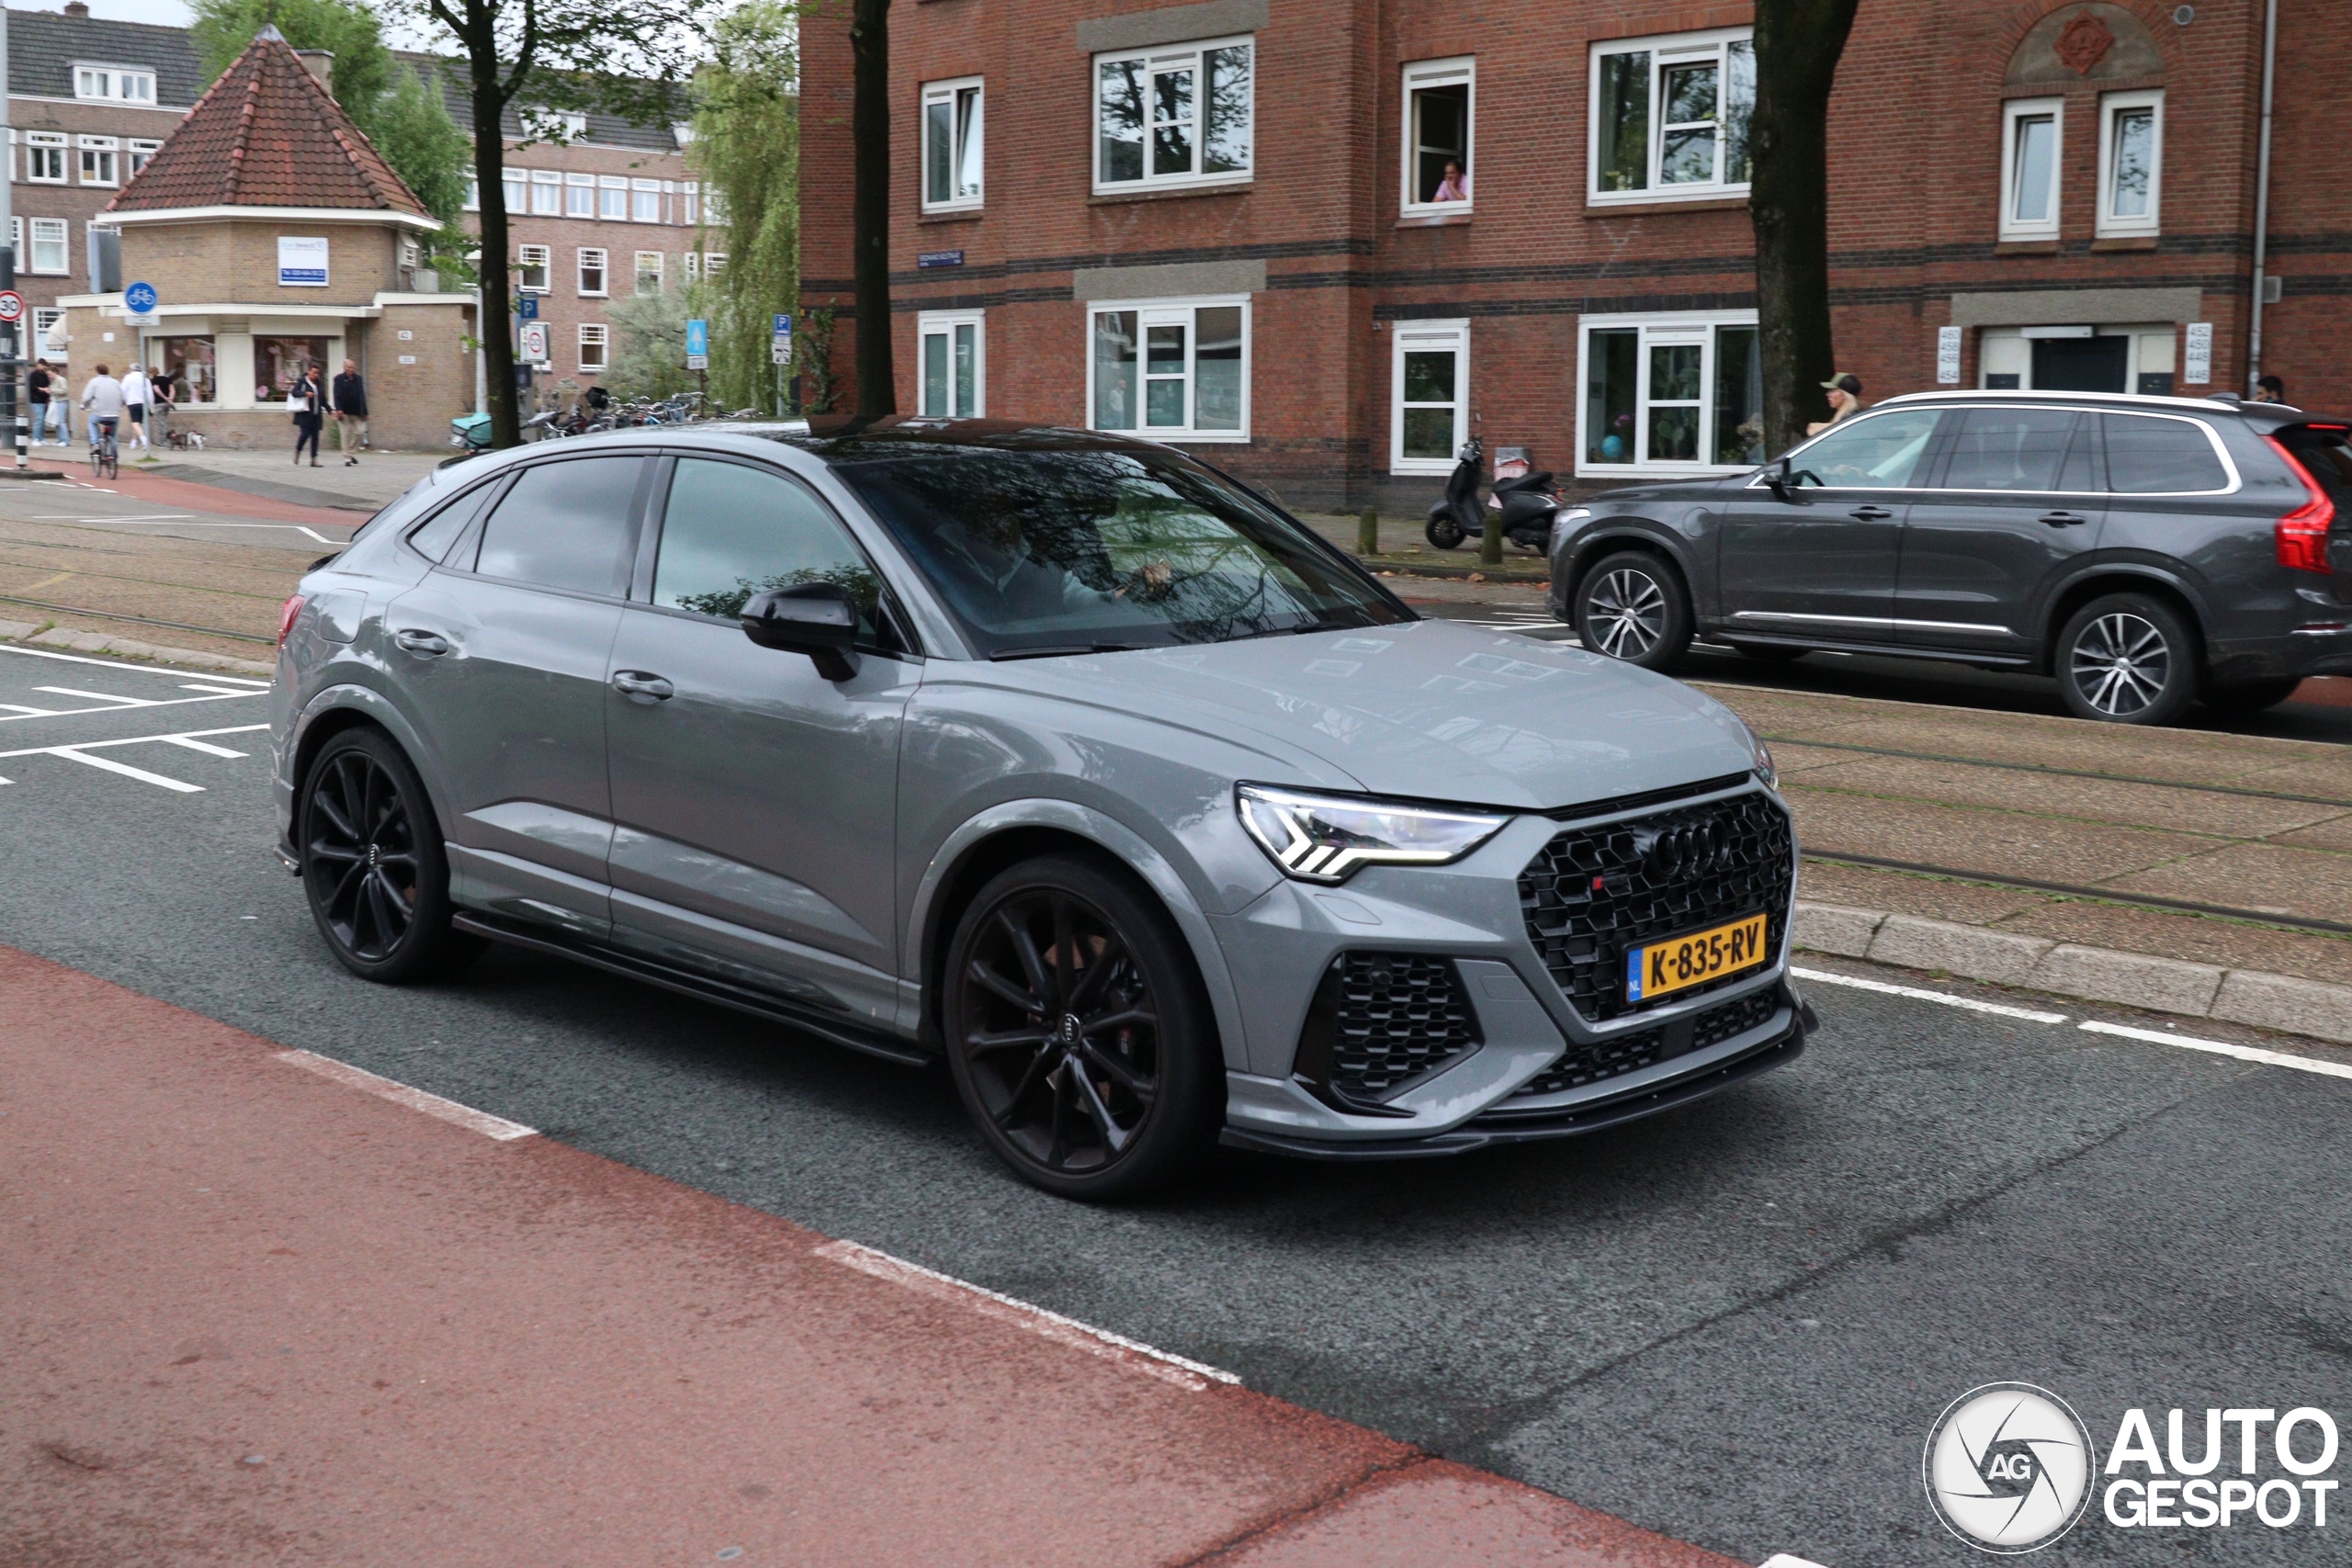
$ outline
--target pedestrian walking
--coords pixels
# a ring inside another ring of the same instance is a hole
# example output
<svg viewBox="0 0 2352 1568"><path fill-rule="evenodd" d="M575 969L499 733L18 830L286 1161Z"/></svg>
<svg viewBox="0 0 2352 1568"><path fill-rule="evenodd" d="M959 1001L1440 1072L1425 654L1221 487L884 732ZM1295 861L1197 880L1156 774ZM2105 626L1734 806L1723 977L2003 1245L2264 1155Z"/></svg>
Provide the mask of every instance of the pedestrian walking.
<svg viewBox="0 0 2352 1568"><path fill-rule="evenodd" d="M82 408L87 411L85 434L88 446L96 448L101 423L118 427L126 407L121 383L109 374L107 366L102 363L96 366L94 375L85 385L79 401Z"/></svg>
<svg viewBox="0 0 2352 1568"><path fill-rule="evenodd" d="M297 437L293 461L297 466L300 465L305 446L309 446L311 467L319 467L319 446L326 399L315 365L305 367L289 393L288 406L291 412Z"/></svg>
<svg viewBox="0 0 2352 1568"><path fill-rule="evenodd" d="M51 415L53 384L57 381L44 357L37 360L28 378L28 397L31 407L31 445L37 446L43 444L43 431ZM65 444L61 432L60 445Z"/></svg>
<svg viewBox="0 0 2352 1568"><path fill-rule="evenodd" d="M355 360L345 358L341 373L334 378L331 387L331 404L337 420L341 444L345 456L345 466L356 466L358 461L356 452L368 444L368 410L365 382Z"/></svg>
<svg viewBox="0 0 2352 1568"><path fill-rule="evenodd" d="M151 390L150 413L154 442L158 447L168 446L168 417L175 408L177 390L174 376L167 367L159 371L151 371L149 378Z"/></svg>
<svg viewBox="0 0 2352 1568"><path fill-rule="evenodd" d="M1811 423L1806 429L1808 436L1817 434L1863 408L1860 397L1863 383L1852 373L1840 373L1822 384L1833 412L1829 420Z"/></svg>
<svg viewBox="0 0 2352 1568"><path fill-rule="evenodd" d="M120 382L125 402L125 418L131 438L130 445L141 447L149 446L146 427L151 392L150 383L144 369L136 361L127 369Z"/></svg>

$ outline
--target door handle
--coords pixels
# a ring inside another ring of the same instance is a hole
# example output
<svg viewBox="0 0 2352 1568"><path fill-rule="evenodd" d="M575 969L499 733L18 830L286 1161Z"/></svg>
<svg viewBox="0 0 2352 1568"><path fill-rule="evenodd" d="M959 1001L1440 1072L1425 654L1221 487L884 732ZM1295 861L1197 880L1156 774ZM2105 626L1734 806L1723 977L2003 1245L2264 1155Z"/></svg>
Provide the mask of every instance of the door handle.
<svg viewBox="0 0 2352 1568"><path fill-rule="evenodd" d="M658 675L643 671L625 671L615 673L611 683L616 691L635 701L657 702L668 699L675 693L672 682Z"/></svg>
<svg viewBox="0 0 2352 1568"><path fill-rule="evenodd" d="M2038 520L2042 524L2055 527L2060 527L2086 524L2088 520L2082 515L2064 511L2054 511L2041 514Z"/></svg>
<svg viewBox="0 0 2352 1568"><path fill-rule="evenodd" d="M1859 521L1872 521L1883 520L1893 516L1894 513L1889 509L1870 504L1866 504L1853 509L1849 515Z"/></svg>
<svg viewBox="0 0 2352 1568"><path fill-rule="evenodd" d="M396 644L404 651L426 657L435 657L447 653L450 647L448 641L440 635L420 628L402 628L395 634Z"/></svg>

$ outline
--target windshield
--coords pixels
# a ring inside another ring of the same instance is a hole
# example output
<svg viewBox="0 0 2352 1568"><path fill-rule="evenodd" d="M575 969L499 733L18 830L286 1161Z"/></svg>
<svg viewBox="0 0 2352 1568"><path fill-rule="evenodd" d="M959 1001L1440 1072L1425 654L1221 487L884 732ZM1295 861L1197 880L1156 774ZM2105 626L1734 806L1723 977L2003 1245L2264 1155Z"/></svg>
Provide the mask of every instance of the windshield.
<svg viewBox="0 0 2352 1568"><path fill-rule="evenodd" d="M1119 450L1014 450L936 444L871 443L834 466L933 584L984 656L993 658L1223 641L1277 633L1368 626L1412 619L1412 614L1293 521L1208 470L1169 455Z"/></svg>

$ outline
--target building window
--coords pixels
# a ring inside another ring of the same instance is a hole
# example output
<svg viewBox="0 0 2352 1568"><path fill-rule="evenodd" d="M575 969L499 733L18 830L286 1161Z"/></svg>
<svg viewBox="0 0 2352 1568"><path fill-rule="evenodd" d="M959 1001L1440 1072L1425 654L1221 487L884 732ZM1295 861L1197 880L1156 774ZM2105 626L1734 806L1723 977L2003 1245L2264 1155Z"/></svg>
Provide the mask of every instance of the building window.
<svg viewBox="0 0 2352 1568"><path fill-rule="evenodd" d="M29 271L40 274L64 275L70 271L68 243L68 220L35 218L30 220Z"/></svg>
<svg viewBox="0 0 2352 1568"><path fill-rule="evenodd" d="M1757 89L1752 29L1738 28L1597 45L1592 52L1589 200L1599 203L1688 199L1744 192L1750 183L1752 164L1748 133Z"/></svg>
<svg viewBox="0 0 2352 1568"><path fill-rule="evenodd" d="M1468 373L1469 323L1466 320L1396 321L1392 335L1392 472L1399 474L1450 474L1460 448L1468 440Z"/></svg>
<svg viewBox="0 0 2352 1568"><path fill-rule="evenodd" d="M527 211L528 202L528 175L526 171L505 167L502 172L503 202L506 210L511 214Z"/></svg>
<svg viewBox="0 0 2352 1568"><path fill-rule="evenodd" d="M925 418L979 417L985 415L984 312L977 311L921 312L918 319L920 380L919 412Z"/></svg>
<svg viewBox="0 0 2352 1568"><path fill-rule="evenodd" d="M75 68L75 96L79 99L151 105L155 104L155 73L151 70L97 65L80 65Z"/></svg>
<svg viewBox="0 0 2352 1568"><path fill-rule="evenodd" d="M80 184L110 186L118 184L119 138L81 134L77 139Z"/></svg>
<svg viewBox="0 0 2352 1568"><path fill-rule="evenodd" d="M698 282L700 278L700 257L697 253L688 252L682 256L682 272L684 282L690 287Z"/></svg>
<svg viewBox="0 0 2352 1568"><path fill-rule="evenodd" d="M726 253L702 253L701 276L706 280L717 277L723 271L728 258Z"/></svg>
<svg viewBox="0 0 2352 1568"><path fill-rule="evenodd" d="M608 293L607 278L608 254L605 248L582 248L577 253L578 273L578 292L584 297L605 297Z"/></svg>
<svg viewBox="0 0 2352 1568"><path fill-rule="evenodd" d="M33 323L34 351L37 355L62 358L67 346L64 341L65 311L62 308L37 307L32 310Z"/></svg>
<svg viewBox="0 0 2352 1568"><path fill-rule="evenodd" d="M1999 232L2002 239L2055 239L2059 231L2061 149L2063 134L2063 99L2014 100L2004 106L2002 204Z"/></svg>
<svg viewBox="0 0 2352 1568"><path fill-rule="evenodd" d="M1406 212L1435 210L1467 211L1470 206L1476 60L1464 57L1408 64L1404 69L1402 208Z"/></svg>
<svg viewBox="0 0 2352 1568"><path fill-rule="evenodd" d="M316 366L326 371L330 365L330 339L326 337L275 337L254 336L252 341L257 400L285 399L307 367Z"/></svg>
<svg viewBox="0 0 2352 1568"><path fill-rule="evenodd" d="M174 379L175 406L209 405L218 400L217 355L214 337L205 335L152 338L147 341L148 364L157 372L168 374Z"/></svg>
<svg viewBox="0 0 2352 1568"><path fill-rule="evenodd" d="M588 119L583 112L559 110L535 106L520 109L517 118L526 136L531 140L564 143L585 136Z"/></svg>
<svg viewBox="0 0 2352 1568"><path fill-rule="evenodd" d="M662 292L664 255L661 252L637 251L634 255L635 292L639 295L655 294Z"/></svg>
<svg viewBox="0 0 2352 1568"><path fill-rule="evenodd" d="M461 209L468 211L480 211L480 189L478 177L469 172L465 177L465 193Z"/></svg>
<svg viewBox="0 0 2352 1568"><path fill-rule="evenodd" d="M699 194L699 182L688 181L682 184L683 223L687 226L695 226L700 222Z"/></svg>
<svg viewBox="0 0 2352 1568"><path fill-rule="evenodd" d="M1252 170L1254 44L1245 37L1094 58L1097 84L1097 187L1112 189L1246 180Z"/></svg>
<svg viewBox="0 0 2352 1568"><path fill-rule="evenodd" d="M534 215L559 216L562 210L562 175L559 171L535 170L530 172L531 192L531 211Z"/></svg>
<svg viewBox="0 0 2352 1568"><path fill-rule="evenodd" d="M549 292L549 276L551 269L551 247L542 244L523 244L518 247L517 265L519 276L518 286L522 292L543 295Z"/></svg>
<svg viewBox="0 0 2352 1568"><path fill-rule="evenodd" d="M142 172L149 161L160 148L161 141L147 139L131 139L126 143L127 158L127 177L133 178Z"/></svg>
<svg viewBox="0 0 2352 1568"><path fill-rule="evenodd" d="M583 322L578 325L578 368L584 373L603 372L606 367L609 341L609 328L606 324Z"/></svg>
<svg viewBox="0 0 2352 1568"><path fill-rule="evenodd" d="M1580 323L1583 396L1580 401L1577 474L1600 477L1632 471L1692 473L1748 468L1762 462L1761 377L1755 310L1731 312L1675 314L1648 317L1586 315Z"/></svg>
<svg viewBox="0 0 2352 1568"><path fill-rule="evenodd" d="M67 182L66 152L68 139L63 133L28 130L25 134L27 168L27 180L31 183L63 184Z"/></svg>
<svg viewBox="0 0 2352 1568"><path fill-rule="evenodd" d="M2158 232L2161 187L2163 92L2155 91L2109 94L2102 99L2099 203L2097 231L2101 237L2153 235Z"/></svg>
<svg viewBox="0 0 2352 1568"><path fill-rule="evenodd" d="M642 223L659 223L662 220L661 181L649 179L633 179L631 183L631 220Z"/></svg>
<svg viewBox="0 0 2352 1568"><path fill-rule="evenodd" d="M922 206L927 211L977 208L982 204L983 135L982 127L982 81L978 76L926 85L922 90L922 151L923 173Z"/></svg>
<svg viewBox="0 0 2352 1568"><path fill-rule="evenodd" d="M1248 440L1250 306L1246 296L1212 299L1095 303L1091 308L1088 403L1091 428L1134 432L1166 440L1238 441Z"/></svg>
<svg viewBox="0 0 2352 1568"><path fill-rule="evenodd" d="M595 214L595 178L593 175L571 174L565 176L564 215L569 218L593 219Z"/></svg>

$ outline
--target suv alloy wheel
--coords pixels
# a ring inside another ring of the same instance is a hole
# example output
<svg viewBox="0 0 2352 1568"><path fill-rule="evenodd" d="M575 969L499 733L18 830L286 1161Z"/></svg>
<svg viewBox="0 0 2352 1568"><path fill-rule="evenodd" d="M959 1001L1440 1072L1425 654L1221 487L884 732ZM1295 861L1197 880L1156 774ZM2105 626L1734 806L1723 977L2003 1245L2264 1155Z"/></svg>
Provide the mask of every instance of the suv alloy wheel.
<svg viewBox="0 0 2352 1568"><path fill-rule="evenodd" d="M1585 649L1650 670L1669 669L1687 650L1692 636L1692 616L1688 595L1677 573L1655 556L1638 549L1613 553L1591 566L1578 583L1572 610L1573 625Z"/></svg>
<svg viewBox="0 0 2352 1568"><path fill-rule="evenodd" d="M2198 642L2190 628L2174 608L2149 594L2123 593L2104 596L2082 606L2067 621L2059 639L2053 665L2064 702L2076 716L2107 722L2160 726L2177 723L2195 699L2199 682Z"/></svg>

